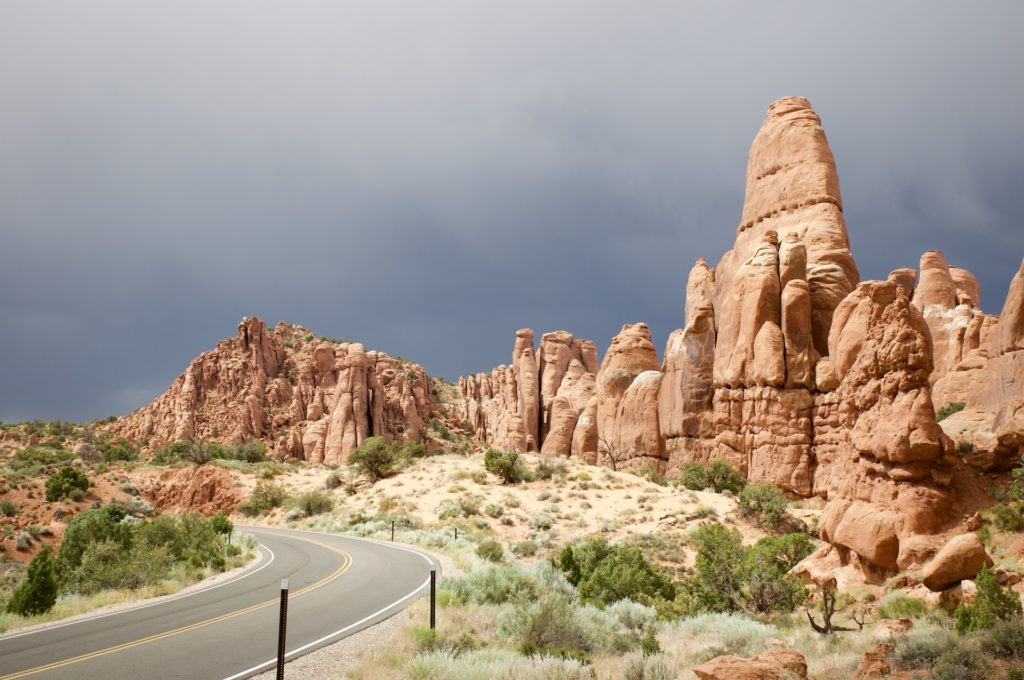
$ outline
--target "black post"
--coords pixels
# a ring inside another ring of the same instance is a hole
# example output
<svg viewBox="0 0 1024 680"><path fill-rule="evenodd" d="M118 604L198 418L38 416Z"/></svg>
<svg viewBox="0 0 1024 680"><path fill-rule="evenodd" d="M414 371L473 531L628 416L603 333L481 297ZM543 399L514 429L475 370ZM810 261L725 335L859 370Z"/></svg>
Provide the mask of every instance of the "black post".
<svg viewBox="0 0 1024 680"><path fill-rule="evenodd" d="M430 628L435 630L436 622L436 570L432 568L430 574Z"/></svg>
<svg viewBox="0 0 1024 680"><path fill-rule="evenodd" d="M395 525L395 520L392 520L391 525L391 539L392 543L394 541Z"/></svg>
<svg viewBox="0 0 1024 680"><path fill-rule="evenodd" d="M454 538L457 542L458 536L458 530L457 526L455 527L454 528Z"/></svg>
<svg viewBox="0 0 1024 680"><path fill-rule="evenodd" d="M288 597L288 582L286 579L281 581L279 632L277 666L277 671L276 676L277 680L284 680L285 649L286 645L286 628Z"/></svg>

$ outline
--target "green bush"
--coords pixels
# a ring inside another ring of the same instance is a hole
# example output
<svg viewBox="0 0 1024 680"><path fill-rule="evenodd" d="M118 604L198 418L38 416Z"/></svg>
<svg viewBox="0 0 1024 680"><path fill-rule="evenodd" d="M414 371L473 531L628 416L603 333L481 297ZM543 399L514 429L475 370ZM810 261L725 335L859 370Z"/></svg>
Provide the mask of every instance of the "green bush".
<svg viewBox="0 0 1024 680"><path fill-rule="evenodd" d="M230 519L222 512L219 512L210 518L211 525L214 531L219 534L225 536L229 536L233 533L234 526Z"/></svg>
<svg viewBox="0 0 1024 680"><path fill-rule="evenodd" d="M47 501L54 502L69 496L73 490L77 489L84 493L89 487L89 481L84 472L70 466L63 466L58 473L49 477L45 483L45 497Z"/></svg>
<svg viewBox="0 0 1024 680"><path fill-rule="evenodd" d="M382 437L368 437L363 445L351 452L348 461L348 465L354 468L360 473L366 476L372 483L390 476L394 471L398 458L395 445L387 443Z"/></svg>
<svg viewBox="0 0 1024 680"><path fill-rule="evenodd" d="M922 600L914 597L910 597L899 591L894 591L885 595L879 605L878 614L879 618L892 619L909 618L914 619L923 617L928 613L929 609L926 603Z"/></svg>
<svg viewBox="0 0 1024 680"><path fill-rule="evenodd" d="M520 652L526 655L544 655L565 658L571 658L586 661L595 646L576 614L576 609L565 598L552 594L546 594L536 601L513 608L502 622L501 629L504 634L515 641Z"/></svg>
<svg viewBox="0 0 1024 680"><path fill-rule="evenodd" d="M913 631L908 635L896 638L893 660L895 669L900 670L909 670L932 667L940 656L947 652L960 646L960 641L956 636L945 630L926 630L922 631Z"/></svg>
<svg viewBox="0 0 1024 680"><path fill-rule="evenodd" d="M1022 617L1022 607L1020 599L1012 589L1000 586L992 570L986 567L976 576L977 594L973 603L969 605L961 604L954 613L957 632L977 631L992 627L997 621Z"/></svg>
<svg viewBox="0 0 1024 680"><path fill-rule="evenodd" d="M166 548L152 548L148 546L134 545L127 552L118 544L110 540L105 540L100 542L90 544L83 555L80 565L66 578L65 586L68 591L83 594L90 594L109 589L135 589L155 583L168 572L173 562Z"/></svg>
<svg viewBox="0 0 1024 680"><path fill-rule="evenodd" d="M786 510L788 502L782 490L771 484L759 482L747 486L739 493L738 502L740 512L743 516L754 519L760 526L771 529L778 529L789 519Z"/></svg>
<svg viewBox="0 0 1024 680"><path fill-rule="evenodd" d="M998 504L991 507L994 523L1000 530L1011 532L1018 532L1024 529L1024 508L1014 502L1010 504Z"/></svg>
<svg viewBox="0 0 1024 680"><path fill-rule="evenodd" d="M954 414L964 410L966 406L965 402L951 402L940 408L937 414L937 422L940 422L945 419Z"/></svg>
<svg viewBox="0 0 1024 680"><path fill-rule="evenodd" d="M106 441L99 442L98 446L102 454L103 460L108 463L116 461L133 461L138 460L139 452L138 448L124 437L120 437L112 444Z"/></svg>
<svg viewBox="0 0 1024 680"><path fill-rule="evenodd" d="M672 601L675 597L675 589L670 579L645 559L638 548L616 548L604 559L600 561L588 578L580 583L579 592L582 597L604 604L608 604L625 599L643 603L651 603L660 600Z"/></svg>
<svg viewBox="0 0 1024 680"><path fill-rule="evenodd" d="M230 460L237 460L250 463L259 463L267 460L267 449L263 442L258 440L243 442L236 440L229 445L223 448L221 455L215 455L214 458L222 458Z"/></svg>
<svg viewBox="0 0 1024 680"><path fill-rule="evenodd" d="M19 472L34 468L40 469L70 462L75 456L72 452L61 449L53 449L46 447L27 447L17 451L7 465L12 469Z"/></svg>
<svg viewBox="0 0 1024 680"><path fill-rule="evenodd" d="M743 474L723 459L716 459L706 463L692 462L685 463L682 468L680 480L682 485L687 489L696 490L712 489L717 492L729 491L737 495L746 485L747 481Z"/></svg>
<svg viewBox="0 0 1024 680"><path fill-rule="evenodd" d="M493 539L486 539L479 544L476 550L476 554L483 559L492 562L502 562L504 558L504 551L500 543Z"/></svg>
<svg viewBox="0 0 1024 680"><path fill-rule="evenodd" d="M1018 617L996 621L991 628L987 630L981 641L982 649L994 657L1005 659L1024 660L1024 619Z"/></svg>
<svg viewBox="0 0 1024 680"><path fill-rule="evenodd" d="M247 516L254 517L268 513L271 509L280 507L284 504L288 497L287 491L282 487L267 480L261 480L256 484L247 501L238 507L238 511Z"/></svg>
<svg viewBox="0 0 1024 680"><path fill-rule="evenodd" d="M55 562L49 546L44 545L30 563L25 578L15 590L7 606L7 611L24 616L41 614L50 610L56 602L58 587Z"/></svg>
<svg viewBox="0 0 1024 680"><path fill-rule="evenodd" d="M296 506L304 515L308 517L330 511L334 505L334 500L330 494L320 490L312 490L299 494L295 501Z"/></svg>
<svg viewBox="0 0 1024 680"><path fill-rule="evenodd" d="M326 477L324 485L327 490L332 490L341 486L343 482L342 478L337 471L331 471Z"/></svg>
<svg viewBox="0 0 1024 680"><path fill-rule="evenodd" d="M0 513L6 517L12 517L16 516L21 506L16 502L10 499L0 500Z"/></svg>
<svg viewBox="0 0 1024 680"><path fill-rule="evenodd" d="M403 459L409 460L423 458L428 455L427 447L421 443L408 442L402 446L400 454Z"/></svg>
<svg viewBox="0 0 1024 680"><path fill-rule="evenodd" d="M153 452L150 458L151 463L157 465L169 465L184 459L184 455L192 442L187 440L178 440L159 448Z"/></svg>
<svg viewBox="0 0 1024 680"><path fill-rule="evenodd" d="M992 669L991 662L977 650L968 646L959 646L945 652L937 659L930 675L931 680L984 680L991 677L990 673Z"/></svg>
<svg viewBox="0 0 1024 680"><path fill-rule="evenodd" d="M760 613L792 611L806 601L807 593L799 579L788 577L788 572L799 562L813 552L814 546L807 534L795 533L782 536L764 537L752 546L743 549L744 555L739 574L744 585L742 593L746 608Z"/></svg>
<svg viewBox="0 0 1024 680"><path fill-rule="evenodd" d="M1013 470L1012 475L1013 480L1007 492L1007 494L1011 499L1019 501L1024 501L1024 463Z"/></svg>
<svg viewBox="0 0 1024 680"><path fill-rule="evenodd" d="M524 474L523 466L518 453L513 451L507 452L501 452L494 449L489 449L484 456L485 469L490 473L500 477L505 484L513 484L523 480Z"/></svg>

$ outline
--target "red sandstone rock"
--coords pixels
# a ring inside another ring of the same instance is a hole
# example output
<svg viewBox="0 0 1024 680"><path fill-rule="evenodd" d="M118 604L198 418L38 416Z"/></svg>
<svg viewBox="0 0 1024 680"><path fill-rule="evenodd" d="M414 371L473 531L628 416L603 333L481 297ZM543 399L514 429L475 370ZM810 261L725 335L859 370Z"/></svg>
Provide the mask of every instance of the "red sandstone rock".
<svg viewBox="0 0 1024 680"><path fill-rule="evenodd" d="M657 424L657 401L660 382L651 375L660 369L647 324L624 324L620 333L613 339L597 376L597 430L599 437L598 463L616 465L634 457L647 455L646 451L637 451L637 442L644 440L644 431L660 442L660 429ZM648 455L660 457L660 444ZM649 374L636 386L632 386L645 372ZM648 408L652 409L651 414L644 411Z"/></svg>
<svg viewBox="0 0 1024 680"><path fill-rule="evenodd" d="M965 579L973 579L984 567L993 565L993 560L988 555L981 541L974 532L954 537L926 564L922 573L922 583L933 591L941 591Z"/></svg>
<svg viewBox="0 0 1024 680"><path fill-rule="evenodd" d="M886 643L880 643L865 653L858 666L857 673L857 678L872 678L890 675L892 671L890 659L895 650L894 644Z"/></svg>
<svg viewBox="0 0 1024 680"><path fill-rule="evenodd" d="M797 651L786 649L770 649L762 655L748 659L730 656L720 656L694 668L693 673L701 680L781 680L793 678L807 678L807 664L805 658Z"/></svg>
<svg viewBox="0 0 1024 680"><path fill-rule="evenodd" d="M229 514L245 499L244 495L235 485L233 479L227 470L211 466L201 466L164 470L156 476L140 479L138 485L141 494L152 502L153 506L163 512L185 513L190 512L199 512L206 515L212 515L221 512Z"/></svg>

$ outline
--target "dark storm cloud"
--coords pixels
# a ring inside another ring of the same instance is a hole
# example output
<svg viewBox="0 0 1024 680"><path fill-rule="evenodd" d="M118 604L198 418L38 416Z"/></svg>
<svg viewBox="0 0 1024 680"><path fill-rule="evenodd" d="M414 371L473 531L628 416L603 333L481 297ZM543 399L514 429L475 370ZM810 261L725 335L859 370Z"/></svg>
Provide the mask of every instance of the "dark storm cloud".
<svg viewBox="0 0 1024 680"><path fill-rule="evenodd" d="M854 252L865 279L916 263L922 250L938 248L980 277L985 309L997 312L1024 250L1017 205L1023 184L1024 48L1015 34L1024 19L1019 3L741 3L253 2L232 2L37 2L0 5L0 355L3 359L0 419L89 418L130 411L164 389L193 356L230 334L243 314L302 323L317 331L413 358L448 378L508 360L515 328L568 329L605 347L622 322L648 321L659 346L681 321L685 276L698 255L715 262L732 241L741 208L747 149L770 101L787 93L808 96L821 115L838 163Z"/></svg>

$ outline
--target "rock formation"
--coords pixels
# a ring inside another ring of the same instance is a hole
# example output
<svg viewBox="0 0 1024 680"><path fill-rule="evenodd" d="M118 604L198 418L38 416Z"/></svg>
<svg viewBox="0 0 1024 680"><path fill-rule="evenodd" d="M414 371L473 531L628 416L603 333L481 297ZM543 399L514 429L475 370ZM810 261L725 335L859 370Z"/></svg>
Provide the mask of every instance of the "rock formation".
<svg viewBox="0 0 1024 680"><path fill-rule="evenodd" d="M807 678L807 663L805 657L797 651L781 648L771 648L761 655L747 659L733 656L720 656L694 668L693 673L700 680L778 680Z"/></svg>
<svg viewBox="0 0 1024 680"><path fill-rule="evenodd" d="M596 347L592 341L576 339L564 330L542 335L539 351L535 352L533 345L534 333L529 329L517 330L511 365L498 366L490 372L459 378L458 388L460 397L453 406L454 414L476 439L499 449L524 451L532 450L555 456L571 454L591 459L596 456L596 415L588 409L595 394L597 365Z"/></svg>
<svg viewBox="0 0 1024 680"><path fill-rule="evenodd" d="M176 440L261 440L278 453L312 462L339 463L369 436L379 435L391 440L421 441L433 410L428 376L422 367L374 351L367 352L359 343L319 341L306 329L281 323L272 331L256 317L247 317L239 324L237 337L221 341L216 348L197 357L171 387L147 406L114 422L110 428L117 434L148 442L150 450Z"/></svg>

